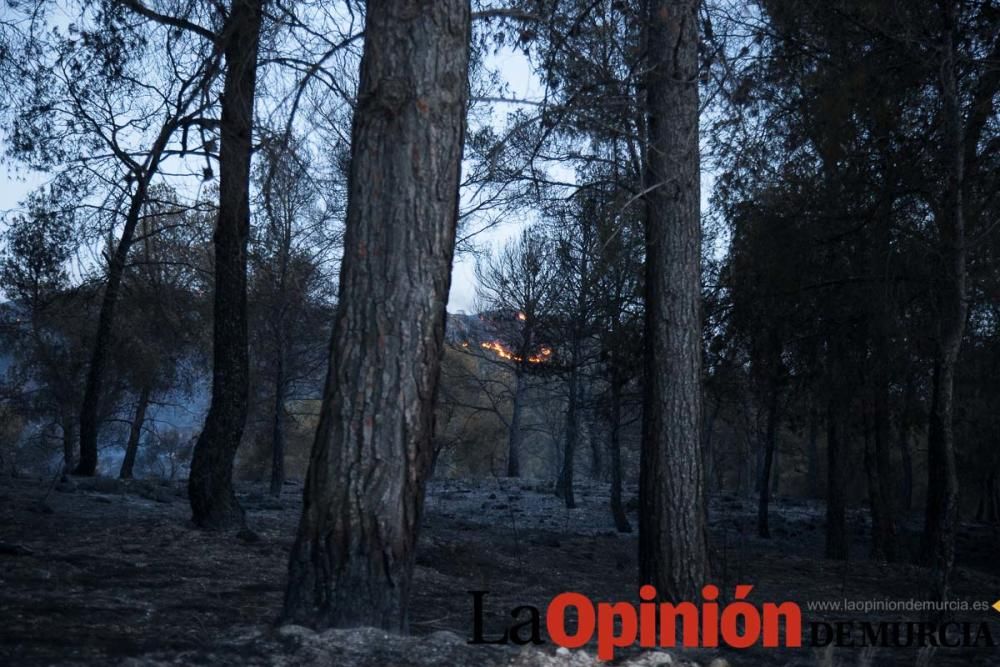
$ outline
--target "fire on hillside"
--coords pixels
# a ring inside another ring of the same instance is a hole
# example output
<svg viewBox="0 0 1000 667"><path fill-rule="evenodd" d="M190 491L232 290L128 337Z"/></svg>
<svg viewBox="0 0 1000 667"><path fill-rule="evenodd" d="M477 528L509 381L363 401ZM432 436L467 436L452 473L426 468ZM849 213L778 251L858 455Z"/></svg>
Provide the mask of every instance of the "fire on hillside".
<svg viewBox="0 0 1000 667"><path fill-rule="evenodd" d="M520 362L525 360L522 356L516 354L508 348L498 341L485 341L480 343L480 347L494 352L500 358L516 362ZM544 346L539 349L537 353L530 355L525 359L530 363L542 363L549 360L552 355L552 349Z"/></svg>

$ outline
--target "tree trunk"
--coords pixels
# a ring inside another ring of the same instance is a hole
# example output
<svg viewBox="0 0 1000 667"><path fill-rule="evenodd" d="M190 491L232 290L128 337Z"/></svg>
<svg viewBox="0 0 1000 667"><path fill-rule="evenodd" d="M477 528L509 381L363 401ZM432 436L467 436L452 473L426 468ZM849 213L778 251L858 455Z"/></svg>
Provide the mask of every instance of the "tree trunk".
<svg viewBox="0 0 1000 667"><path fill-rule="evenodd" d="M130 432L126 447L126 452L121 466L119 475L120 479L132 479L133 471L146 413L149 404L151 391L150 386L146 385L141 388L130 428Z"/></svg>
<svg viewBox="0 0 1000 667"><path fill-rule="evenodd" d="M77 442L75 429L76 421L74 417L68 417L63 419L61 424L63 441L63 451L64 463L63 474L68 474L73 468L75 460L75 451Z"/></svg>
<svg viewBox="0 0 1000 667"><path fill-rule="evenodd" d="M932 593L939 599L948 600L951 573L954 565L958 512L958 481L953 424L953 396L955 372L966 320L966 263L964 201L965 152L962 114L957 77L956 35L959 9L955 1L944 3L943 11L944 27L940 88L942 103L942 160L948 166L941 207L935 216L943 265L937 292L938 345L928 437L929 464L928 501L924 538L924 551L932 567Z"/></svg>
<svg viewBox="0 0 1000 667"><path fill-rule="evenodd" d="M894 561L896 556L896 533L891 494L893 489L889 452L888 376L884 375L876 382L874 399L869 421L866 425L865 444L865 459L872 524L872 555L877 560Z"/></svg>
<svg viewBox="0 0 1000 667"><path fill-rule="evenodd" d="M285 352L279 341L274 389L274 410L272 426L272 464L270 486L270 494L275 497L280 497L284 483L285 431L286 412L285 405L285 381L284 362Z"/></svg>
<svg viewBox="0 0 1000 667"><path fill-rule="evenodd" d="M755 464L759 458L760 451L756 444L756 439L752 437L748 429L744 429L748 432L742 438L744 455L742 457L743 464L740 469L741 473L740 486L743 495L748 499L752 498L753 494L758 492L759 479L759 475L755 474Z"/></svg>
<svg viewBox="0 0 1000 667"><path fill-rule="evenodd" d="M556 487L556 495L564 499L565 505L569 510L576 507L573 485L574 477L574 459L579 437L578 414L578 389L579 340L575 337L572 346L570 375L568 385L568 398L562 469Z"/></svg>
<svg viewBox="0 0 1000 667"><path fill-rule="evenodd" d="M205 424L194 449L188 488L194 524L205 529L224 529L244 526L245 518L232 486L232 468L246 421L248 393L247 304L247 244L249 233L249 188L258 47L264 0L234 0L224 34L226 68L220 126L220 200L214 242L213 380L211 401Z"/></svg>
<svg viewBox="0 0 1000 667"><path fill-rule="evenodd" d="M887 500L883 495L881 481L876 460L876 451L875 437L870 420L867 420L864 439L865 450L864 457L864 463L867 481L869 505L872 525L872 558L877 561L891 561L893 557L894 532L890 517L887 512Z"/></svg>
<svg viewBox="0 0 1000 667"><path fill-rule="evenodd" d="M701 366L700 259L701 255L698 64L698 0L650 0L647 21L648 78L645 85L648 122L646 173L645 374L641 462L639 547L641 582L653 584L662 598L673 600L696 600L704 584L710 580L701 451Z"/></svg>
<svg viewBox="0 0 1000 667"><path fill-rule="evenodd" d="M911 428L910 417L914 396L912 378L907 378L906 387L904 391L904 401L899 420L899 431L898 435L901 460L901 507L907 513L912 509L914 477L913 470L913 451L911 437Z"/></svg>
<svg viewBox="0 0 1000 667"><path fill-rule="evenodd" d="M807 478L809 482L809 487L814 495L820 488L820 473L818 440L819 442L820 417L819 410L814 406L810 407L807 448L808 456L808 469Z"/></svg>
<svg viewBox="0 0 1000 667"><path fill-rule="evenodd" d="M872 280L867 321L871 352L869 361L870 371L864 373L868 386L866 394L865 455L869 500L872 522L872 556L877 560L894 561L896 554L896 521L894 507L895 486L893 482L890 454L891 425L890 404L890 338L893 301L891 297L891 205L897 198L887 195L876 209L873 222L869 273L877 279ZM894 166L887 158L883 166L890 174ZM878 130L880 135L891 131L887 128Z"/></svg>
<svg viewBox="0 0 1000 667"><path fill-rule="evenodd" d="M371 0L367 3L366 34L353 127L346 234L329 371L306 483L302 517L290 561L283 620L316 628L371 626L405 632L415 549L426 479L433 456L433 411L441 358L458 208L458 190L464 132L471 17L469 0L422 2Z"/></svg>
<svg viewBox="0 0 1000 667"><path fill-rule="evenodd" d="M522 368L518 366L515 370L515 387L512 402L512 414L508 436L507 467L506 477L520 477L520 448L522 437L521 423L525 386Z"/></svg>
<svg viewBox="0 0 1000 667"><path fill-rule="evenodd" d="M763 446L764 458L760 476L757 527L758 536L764 538L770 538L768 515L771 490L771 476L776 446L778 413L778 391L776 386L771 386L769 393L767 412L767 421Z"/></svg>
<svg viewBox="0 0 1000 667"><path fill-rule="evenodd" d="M136 191L132 196L120 239L110 259L107 280L102 297L97 326L80 412L80 458L74 474L84 476L92 476L96 474L98 458L99 407L106 363L113 344L114 319L117 302L134 234L145 202L148 185L152 173L146 172L138 183Z"/></svg>
<svg viewBox="0 0 1000 667"><path fill-rule="evenodd" d="M938 404L941 399L939 388L941 370L939 360L932 369L931 385L932 387L928 418L927 488L926 492L925 525L922 543L923 561L929 565L933 563L935 546L939 541L940 537L938 533L942 519L940 514L943 510L946 481L941 443L941 429Z"/></svg>
<svg viewBox="0 0 1000 667"><path fill-rule="evenodd" d="M581 390L581 402L585 407L587 418L587 438L591 455L591 461L590 478L595 481L603 481L605 477L605 442L603 432L599 426L598 419L593 408L591 388L590 383L583 383Z"/></svg>
<svg viewBox="0 0 1000 667"><path fill-rule="evenodd" d="M846 521L846 478L847 456L846 437L840 396L835 396L830 399L827 420L827 457L828 465L825 554L828 559L847 560L849 553L848 535Z"/></svg>
<svg viewBox="0 0 1000 667"><path fill-rule="evenodd" d="M158 171L162 157L179 122L184 105L180 106L176 116L171 117L162 125L140 172L132 174L136 177L136 189L131 197L122 228L122 234L109 261L107 281L103 293L80 412L80 459L74 474L85 476L96 475L98 459L97 449L100 421L98 414L108 356L113 346L114 320L119 295L136 229L141 219L150 184Z"/></svg>
<svg viewBox="0 0 1000 667"><path fill-rule="evenodd" d="M620 436L621 422L621 385L616 381L612 380L611 391L609 451L611 459L611 484L610 505L617 532L630 533L632 529L624 508L622 497L623 477Z"/></svg>
<svg viewBox="0 0 1000 667"><path fill-rule="evenodd" d="M954 456L953 431L951 427L952 401L952 390L954 379L954 366L945 367L939 359L935 366L928 434L928 471L927 502L924 533L922 543L925 561L932 567L932 585L934 594L942 599L946 598L950 575L954 562L954 543L958 517L957 478Z"/></svg>
<svg viewBox="0 0 1000 667"><path fill-rule="evenodd" d="M754 451L753 485L753 491L759 498L762 491L761 485L764 478L763 475L765 460L767 452L764 440L760 435L759 414L754 421L754 427L748 435L748 439L752 439Z"/></svg>
<svg viewBox="0 0 1000 667"><path fill-rule="evenodd" d="M993 525L1000 523L1000 483L998 483L998 471L995 467L984 480L979 510L977 513L977 520Z"/></svg>
<svg viewBox="0 0 1000 667"><path fill-rule="evenodd" d="M782 460L780 448L777 447L776 441L773 449L770 479L770 496L773 497L778 495L780 491L781 473L781 466Z"/></svg>

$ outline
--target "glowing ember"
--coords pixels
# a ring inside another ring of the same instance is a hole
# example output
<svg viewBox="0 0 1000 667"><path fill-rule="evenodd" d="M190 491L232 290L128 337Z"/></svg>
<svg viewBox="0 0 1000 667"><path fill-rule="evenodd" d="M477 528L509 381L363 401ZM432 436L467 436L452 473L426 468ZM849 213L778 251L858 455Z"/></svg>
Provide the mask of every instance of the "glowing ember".
<svg viewBox="0 0 1000 667"><path fill-rule="evenodd" d="M537 354L528 357L528 361L531 363L541 363L547 360L552 354L552 350L547 347L542 347Z"/></svg>
<svg viewBox="0 0 1000 667"><path fill-rule="evenodd" d="M491 350L498 356L503 359L519 362L523 360L521 356L515 354L500 342L496 341L487 341L480 344L483 349ZM547 347L543 347L535 354L527 357L528 363L541 363L547 361L552 355L552 349Z"/></svg>

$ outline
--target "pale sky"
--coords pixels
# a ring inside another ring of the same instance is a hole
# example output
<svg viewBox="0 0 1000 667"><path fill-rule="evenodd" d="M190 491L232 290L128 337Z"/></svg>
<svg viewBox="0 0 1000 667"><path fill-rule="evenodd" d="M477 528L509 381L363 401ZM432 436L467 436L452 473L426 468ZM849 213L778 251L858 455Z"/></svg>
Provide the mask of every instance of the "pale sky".
<svg viewBox="0 0 1000 667"><path fill-rule="evenodd" d="M532 72L530 64L523 54L505 50L490 58L490 67L500 71L508 86L507 96L517 99L539 99L542 90ZM14 170L8 165L0 167L0 229L4 226L7 213L16 209L31 191L45 182L47 175ZM474 258L467 256L456 256L448 307L449 312L472 312L474 308L476 289L474 270L475 263ZM476 236L476 244L495 247L518 232L523 225L520 220L498 225ZM512 106L500 103L494 111L494 119L499 123ZM0 136L0 153L3 146L3 138Z"/></svg>
<svg viewBox="0 0 1000 667"><path fill-rule="evenodd" d="M522 53L504 50L489 59L489 67L501 73L509 89L507 94L511 99L540 100L543 91L539 81L534 75L528 60ZM476 282L474 273L475 261L472 256L456 256L452 274L452 282L448 306L450 312L473 312L475 308ZM475 238L478 245L497 246L518 233L524 225L524 220L512 220L485 231ZM494 123L501 124L506 113L514 109L513 105L494 104L493 117Z"/></svg>
<svg viewBox="0 0 1000 667"><path fill-rule="evenodd" d="M531 64L522 53L506 49L488 58L489 67L500 72L506 83L505 97L526 100L539 100L543 92L540 83L533 73ZM474 271L475 259L467 255L460 255L455 258L448 308L450 312L473 312L475 308L476 284ZM30 191L44 182L44 175L21 172L12 172L8 166L0 169L0 226L6 212L17 207ZM526 223L523 219L504 222L478 235L475 240L477 245L496 248L521 230ZM493 122L501 125L506 114L514 109L514 104L494 104L492 114ZM703 211L707 201L710 179L703 178ZM572 180L573 174L559 174L564 178ZM3 140L0 136L0 149Z"/></svg>

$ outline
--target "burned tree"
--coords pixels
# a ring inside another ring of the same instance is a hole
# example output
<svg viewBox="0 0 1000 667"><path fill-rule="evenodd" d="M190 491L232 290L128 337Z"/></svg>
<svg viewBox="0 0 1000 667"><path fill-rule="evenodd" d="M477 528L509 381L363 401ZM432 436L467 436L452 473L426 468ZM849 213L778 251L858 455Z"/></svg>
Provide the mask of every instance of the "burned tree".
<svg viewBox="0 0 1000 667"><path fill-rule="evenodd" d="M37 170L51 171L76 184L78 197L66 205L83 213L81 231L107 241L100 251L100 307L92 340L85 388L78 408L80 457L74 473L86 476L96 475L98 463L98 436L110 383L107 378L119 328L117 313L133 244L165 160L179 151L175 134L195 123L210 102L210 90L217 73L217 54L197 37L188 43L185 32L163 27L153 20L139 20L121 3L78 3L58 12L39 2L30 40L23 44L25 54L17 66L1 67L23 84L12 91L10 120L3 129L9 138L5 151ZM187 51L191 57L178 60L165 54ZM47 30L48 22L60 23L67 19L70 25Z"/></svg>
<svg viewBox="0 0 1000 667"><path fill-rule="evenodd" d="M543 330L557 305L559 272L553 258L551 242L537 229L527 229L517 238L506 245L497 256L478 264L476 270L479 286L480 311L502 314L511 320L500 340L485 342L483 346L511 364L513 376L507 459L507 477L518 477L521 473L521 446L524 429L522 422L525 399L532 368L552 355L551 349L541 344Z"/></svg>
<svg viewBox="0 0 1000 667"><path fill-rule="evenodd" d="M332 255L341 248L341 231L333 216L342 213L338 202L320 198L314 157L300 141L290 141L287 146L270 145L265 148L257 176L259 187L259 222L253 231L249 249L250 276L249 281L251 366L256 370L251 392L255 412L268 416L267 430L271 447L271 494L279 497L284 484L284 464L287 433L295 422L294 411L289 409L290 402L317 395L321 389L315 379L320 378L326 364L331 305L335 295L331 264Z"/></svg>
<svg viewBox="0 0 1000 667"><path fill-rule="evenodd" d="M415 548L426 482L433 454L432 422L457 221L458 188L465 121L471 11L467 0L444 0L433 3L373 1L367 5L365 42L353 129L344 258L341 266L339 299L324 397L305 487L303 513L290 561L283 619L315 627L375 626L405 631Z"/></svg>
<svg viewBox="0 0 1000 667"><path fill-rule="evenodd" d="M249 191L257 60L264 0L235 0L222 35L226 70L220 124L220 201L214 237L215 261L214 271L213 368L212 396L207 418L194 450L188 486L193 522L202 528L219 529L244 525L244 515L232 487L232 467L245 425L248 399L247 250L250 222Z"/></svg>
<svg viewBox="0 0 1000 667"><path fill-rule="evenodd" d="M639 546L641 581L653 584L664 598L675 600L695 599L708 577L709 567L700 442L701 436L700 199L700 167L698 139L698 0L654 0L649 3L647 20L648 76L645 93L648 118L648 141L645 166L646 236L645 309L645 374L641 462Z"/></svg>

